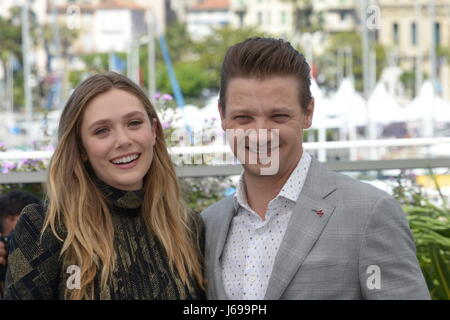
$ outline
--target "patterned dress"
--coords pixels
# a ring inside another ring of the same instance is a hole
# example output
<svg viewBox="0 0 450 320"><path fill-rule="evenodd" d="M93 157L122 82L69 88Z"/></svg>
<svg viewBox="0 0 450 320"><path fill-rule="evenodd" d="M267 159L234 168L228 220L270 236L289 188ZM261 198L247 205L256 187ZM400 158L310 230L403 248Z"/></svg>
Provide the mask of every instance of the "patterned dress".
<svg viewBox="0 0 450 320"><path fill-rule="evenodd" d="M100 278L98 274L94 281L94 291L96 299L162 299L166 300L185 299L205 299L205 293L197 284L195 280L191 280L191 290L181 282L178 276L170 271L167 257L164 250L159 242L146 226L140 211L143 199L143 190L130 192L117 189L99 182L100 188L106 198L112 215L115 235L115 249L117 257L114 271L106 290L100 293ZM11 240L5 287L5 299L64 299L67 284L72 272L63 265L60 255L62 244L54 235L49 227L40 239L45 216L45 209L37 205L30 205L23 210ZM203 222L198 214L193 214L192 225L195 232L199 249L203 255L204 245L204 233Z"/></svg>

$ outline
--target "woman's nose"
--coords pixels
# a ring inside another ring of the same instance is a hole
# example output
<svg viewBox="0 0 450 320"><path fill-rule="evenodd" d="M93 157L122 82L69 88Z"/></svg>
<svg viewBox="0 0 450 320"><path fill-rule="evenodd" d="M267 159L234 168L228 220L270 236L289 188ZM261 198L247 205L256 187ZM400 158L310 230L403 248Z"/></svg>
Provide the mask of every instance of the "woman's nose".
<svg viewBox="0 0 450 320"><path fill-rule="evenodd" d="M117 133L117 137L116 144L117 148L124 147L128 146L132 144L132 141L128 134L125 130L118 130Z"/></svg>

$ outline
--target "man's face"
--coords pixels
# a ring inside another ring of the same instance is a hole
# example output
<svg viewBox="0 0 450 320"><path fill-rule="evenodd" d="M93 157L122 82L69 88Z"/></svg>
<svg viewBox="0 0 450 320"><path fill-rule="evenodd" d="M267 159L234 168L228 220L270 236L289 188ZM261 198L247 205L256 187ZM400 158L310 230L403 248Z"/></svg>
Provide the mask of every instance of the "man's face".
<svg viewBox="0 0 450 320"><path fill-rule="evenodd" d="M252 143L252 138L247 138L245 144L245 159L256 158L261 159L276 156L278 163L278 170L273 174L283 176L294 169L300 159L302 152L303 129L311 127L314 108L313 99L305 112L301 107L299 100L299 84L296 78L289 76L275 76L266 79L248 78L234 78L229 81L226 96L226 107L224 113L219 105L219 110L221 117L223 130L234 130L238 129L264 132L258 138L265 135L265 131L260 129L267 130L267 141ZM253 164L242 161L236 153L237 149L233 147L233 152L241 161L247 174L260 176L262 168L267 167L266 162L262 161Z"/></svg>

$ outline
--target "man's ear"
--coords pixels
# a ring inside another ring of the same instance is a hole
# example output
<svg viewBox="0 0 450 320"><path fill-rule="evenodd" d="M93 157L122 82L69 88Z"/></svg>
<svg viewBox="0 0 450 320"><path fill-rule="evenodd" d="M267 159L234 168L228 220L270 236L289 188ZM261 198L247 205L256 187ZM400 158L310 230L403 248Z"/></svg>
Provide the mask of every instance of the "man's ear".
<svg viewBox="0 0 450 320"><path fill-rule="evenodd" d="M220 116L221 120L221 124L222 128L224 131L226 130L224 125L225 117L225 111L222 104L221 104L219 100L218 103L218 109Z"/></svg>
<svg viewBox="0 0 450 320"><path fill-rule="evenodd" d="M311 127L312 125L313 113L314 115L315 102L314 98L311 98L310 102L309 102L307 107L306 110L302 110L303 113L304 111L303 120L303 129L307 129Z"/></svg>

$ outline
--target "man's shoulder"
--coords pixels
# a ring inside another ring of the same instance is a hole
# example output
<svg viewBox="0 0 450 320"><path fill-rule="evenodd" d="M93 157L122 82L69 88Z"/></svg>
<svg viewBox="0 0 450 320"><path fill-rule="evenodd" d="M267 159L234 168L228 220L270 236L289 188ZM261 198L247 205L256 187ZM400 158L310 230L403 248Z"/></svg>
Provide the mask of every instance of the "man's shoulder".
<svg viewBox="0 0 450 320"><path fill-rule="evenodd" d="M367 199L371 198L375 199L379 199L381 197L391 197L388 193L368 183L359 180L355 178L339 172L333 171L329 169L322 163L318 163L318 167L316 169L322 172L321 176L327 180L332 181L335 185L338 192L341 198Z"/></svg>
<svg viewBox="0 0 450 320"><path fill-rule="evenodd" d="M234 204L233 201L234 194L233 194L215 203L204 210L201 214L202 217L205 222L206 223L210 223L209 222L218 220L219 221L222 219Z"/></svg>
<svg viewBox="0 0 450 320"><path fill-rule="evenodd" d="M359 180L353 177L351 177L341 173L335 172L336 182L337 188L341 189L344 193L358 197L362 195L369 197L378 198L386 196L390 196L388 193L368 183Z"/></svg>

